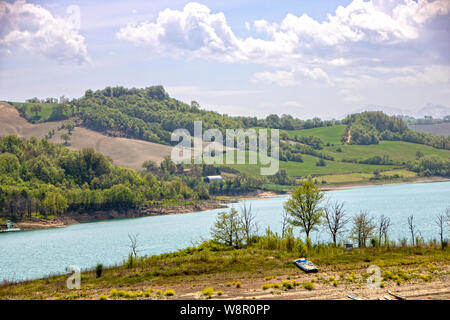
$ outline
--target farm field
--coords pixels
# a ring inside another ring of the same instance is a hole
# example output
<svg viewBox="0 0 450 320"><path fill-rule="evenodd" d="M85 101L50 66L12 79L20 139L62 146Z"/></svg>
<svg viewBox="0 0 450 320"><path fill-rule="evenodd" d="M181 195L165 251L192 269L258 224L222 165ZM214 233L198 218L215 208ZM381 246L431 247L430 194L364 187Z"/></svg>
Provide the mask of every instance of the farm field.
<svg viewBox="0 0 450 320"><path fill-rule="evenodd" d="M165 156L170 155L172 147L165 145L150 142L141 140L116 137L111 137L95 131L82 127L76 127L71 135L70 148L80 150L84 148L91 148L112 158L113 163L119 165L141 171L143 162L147 160L152 160L158 163L162 161ZM33 124L22 118L16 109L7 103L0 103L0 136L15 135L26 138L35 137L42 140L49 131L55 130L56 134L49 141L56 143L62 143L60 136L64 131L57 131L65 121L48 122Z"/></svg>
<svg viewBox="0 0 450 320"><path fill-rule="evenodd" d="M40 102L40 103L18 102L13 102L12 105L17 108L24 106L25 108L25 112L28 118L30 119L34 118L36 114L30 110L34 105L38 105L41 107L41 111L38 112L39 120L36 122L44 122L48 120L53 110L58 104L59 103L46 103Z"/></svg>
<svg viewBox="0 0 450 320"><path fill-rule="evenodd" d="M443 123L427 125L425 124L418 125L420 124L414 125L410 125L410 128L420 132L430 133L435 134L442 135L446 135L446 136L450 135L450 122L445 122Z"/></svg>
<svg viewBox="0 0 450 320"><path fill-rule="evenodd" d="M319 137L325 144L329 143L330 144L341 145L341 138L345 131L346 125L333 125L333 126L308 129L298 130L280 130L280 132L286 132L292 140L295 136L300 137L305 137L312 136Z"/></svg>

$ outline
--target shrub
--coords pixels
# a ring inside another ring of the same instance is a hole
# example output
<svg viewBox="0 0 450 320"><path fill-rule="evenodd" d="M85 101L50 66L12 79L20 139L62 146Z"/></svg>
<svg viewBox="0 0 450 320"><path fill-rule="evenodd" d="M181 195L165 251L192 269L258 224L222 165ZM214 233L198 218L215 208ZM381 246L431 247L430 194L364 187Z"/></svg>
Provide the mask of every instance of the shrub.
<svg viewBox="0 0 450 320"><path fill-rule="evenodd" d="M292 289L294 288L293 284L289 281L287 280L283 280L282 282L282 286L287 289L290 290L288 289Z"/></svg>
<svg viewBox="0 0 450 320"><path fill-rule="evenodd" d="M168 289L164 291L164 296L173 296L175 295L175 291L171 289Z"/></svg>
<svg viewBox="0 0 450 320"><path fill-rule="evenodd" d="M336 287L338 286L338 284L337 280L333 280L333 286Z"/></svg>
<svg viewBox="0 0 450 320"><path fill-rule="evenodd" d="M266 290L272 287L272 285L270 284L263 284L262 287L263 290Z"/></svg>
<svg viewBox="0 0 450 320"><path fill-rule="evenodd" d="M387 270L386 271L385 270L383 274L383 278L385 281L388 280L393 279L394 275L391 271Z"/></svg>
<svg viewBox="0 0 450 320"><path fill-rule="evenodd" d="M111 289L110 292L110 296L113 297L118 297L119 295L119 293L117 289Z"/></svg>
<svg viewBox="0 0 450 320"><path fill-rule="evenodd" d="M215 293L219 296L222 296L223 295L223 291L220 290Z"/></svg>
<svg viewBox="0 0 450 320"><path fill-rule="evenodd" d="M308 290L313 290L315 286L314 283L310 282L307 282L303 284L303 287Z"/></svg>
<svg viewBox="0 0 450 320"><path fill-rule="evenodd" d="M214 289L210 287L208 287L204 289L201 293L201 295L205 296L205 297L209 298L213 295Z"/></svg>
<svg viewBox="0 0 450 320"><path fill-rule="evenodd" d="M263 290L268 290L266 289L272 288L279 289L281 286L278 284L272 283L272 284L270 283L266 283L268 284L263 284L262 287Z"/></svg>
<svg viewBox="0 0 450 320"><path fill-rule="evenodd" d="M240 288L241 286L241 282L239 281L237 281L233 284L235 284L236 288Z"/></svg>
<svg viewBox="0 0 450 320"><path fill-rule="evenodd" d="M103 265L102 264L98 264L96 267L96 274L97 278L101 277L103 269Z"/></svg>
<svg viewBox="0 0 450 320"><path fill-rule="evenodd" d="M99 295L98 299L99 297L99 300L108 300L108 296L106 295Z"/></svg>
<svg viewBox="0 0 450 320"><path fill-rule="evenodd" d="M433 274L430 274L426 275L420 275L420 278L426 282L431 282L433 276L431 275Z"/></svg>

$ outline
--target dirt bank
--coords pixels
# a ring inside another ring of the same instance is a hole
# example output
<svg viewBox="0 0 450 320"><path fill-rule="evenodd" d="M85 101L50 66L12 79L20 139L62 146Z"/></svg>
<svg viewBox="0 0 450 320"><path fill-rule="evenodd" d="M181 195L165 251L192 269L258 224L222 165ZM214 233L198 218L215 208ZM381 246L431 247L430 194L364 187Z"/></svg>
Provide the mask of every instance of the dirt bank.
<svg viewBox="0 0 450 320"><path fill-rule="evenodd" d="M194 204L175 206L153 207L148 207L123 211L113 210L109 210L90 212L67 212L64 217L58 217L50 219L29 219L19 222L13 223L13 227L18 228L25 231L32 230L63 227L74 224L88 222L116 219L131 218L153 216L173 214L178 214L209 210L213 209L226 208L227 201L207 201Z"/></svg>
<svg viewBox="0 0 450 320"><path fill-rule="evenodd" d="M403 184L422 183L441 182L450 181L450 178L439 177L433 176L435 177L420 177L407 181L392 181L392 182L384 180L380 181L376 181L356 183L348 183L332 185L331 184L320 188L324 191L341 190L369 186L379 186L384 185Z"/></svg>

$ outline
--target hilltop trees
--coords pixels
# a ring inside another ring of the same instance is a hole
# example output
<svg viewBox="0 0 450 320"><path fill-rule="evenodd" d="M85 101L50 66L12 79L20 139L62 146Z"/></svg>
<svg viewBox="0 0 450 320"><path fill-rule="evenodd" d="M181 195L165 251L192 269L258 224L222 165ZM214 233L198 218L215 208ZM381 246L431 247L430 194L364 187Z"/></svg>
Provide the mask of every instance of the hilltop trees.
<svg viewBox="0 0 450 320"><path fill-rule="evenodd" d="M377 144L381 140L403 141L423 144L442 149L450 149L450 136L445 137L436 135L419 132L409 129L406 123L401 117L389 116L381 112L362 112L364 113L353 114L348 116L341 122L347 124L347 130L341 140L346 143L347 133L351 132L351 143L364 145L371 144Z"/></svg>

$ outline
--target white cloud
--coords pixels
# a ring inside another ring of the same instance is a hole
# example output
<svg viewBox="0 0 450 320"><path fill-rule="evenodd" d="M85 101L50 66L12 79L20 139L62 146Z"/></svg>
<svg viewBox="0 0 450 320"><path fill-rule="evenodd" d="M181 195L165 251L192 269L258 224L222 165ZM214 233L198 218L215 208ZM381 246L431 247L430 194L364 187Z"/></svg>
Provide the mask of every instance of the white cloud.
<svg viewBox="0 0 450 320"><path fill-rule="evenodd" d="M417 2L410 0L385 1L375 0L366 2L362 0L355 0L346 7L339 6L334 15L328 14L327 20L320 22L304 14L297 16L290 13L279 23L271 23L265 20L257 20L253 23L256 31L266 33L270 39L247 38L243 39L236 37L222 13L212 13L207 6L193 2L187 4L182 11L167 9L159 13L155 22L146 22L121 28L117 35L119 39L129 41L136 45L150 48L159 51L169 51L178 50L183 53L187 52L199 56L234 62L254 60L259 63L274 65L273 56L280 60L280 52L288 58L304 57L303 52L317 46L332 46L363 41L391 44L414 39L419 36L421 26L435 16L448 14L450 10L450 0L436 0L431 2L424 0ZM250 25L246 22L247 30Z"/></svg>
<svg viewBox="0 0 450 320"><path fill-rule="evenodd" d="M291 86L299 84L299 80L297 79L294 71L290 71L278 70L280 71L270 72L267 71L263 72L255 73L252 78L252 82L260 82L268 84L276 84L280 86Z"/></svg>
<svg viewBox="0 0 450 320"><path fill-rule="evenodd" d="M121 29L117 34L118 39L130 41L135 45L150 48L157 51L170 52L175 49L182 53L189 52L192 54L205 57L214 57L224 60L234 60L239 59L238 55L239 51L239 41L236 37L227 23L225 17L222 13L212 14L209 8L203 5L196 3L188 3L182 11L167 9L159 13L158 17L156 22L146 22L135 25L129 25Z"/></svg>
<svg viewBox="0 0 450 320"><path fill-rule="evenodd" d="M413 68L408 71L404 71L405 75L394 76L388 80L389 83L409 86L425 84L426 85L432 85L442 83L450 83L450 66L436 65L430 65L432 66L427 66L422 70L418 70Z"/></svg>
<svg viewBox="0 0 450 320"><path fill-rule="evenodd" d="M361 80L365 86L386 78L391 73L389 70L393 64L398 68L412 68L421 72L412 80L410 75L394 77L393 82L415 84L421 81L427 83L446 82L445 71L434 69L430 66L437 63L424 58L419 64L408 61L408 57L418 58L406 44L420 38L427 23L439 16L444 16L450 14L450 0L373 0L369 1L353 0L347 7L340 6L323 21L318 21L305 14L298 16L288 13L282 21L273 23L263 20L252 21L255 32L262 33L261 37L251 37L243 38L236 36L227 22L223 13L212 13L207 6L193 2L189 3L181 10L166 9L160 12L155 21L125 26L116 34L117 38L149 49L153 53L183 55L234 63L254 63L272 67L279 70L258 72L251 77L251 81L284 86L293 86L307 82L324 84L337 87L342 97L349 101L361 100L362 96L353 92L354 88L350 84ZM250 23L245 23L246 28L250 30Z"/></svg>
<svg viewBox="0 0 450 320"><path fill-rule="evenodd" d="M170 86L165 86L165 88L170 95L173 96L184 95L182 96L189 95L195 97L207 97L228 96L245 95L259 93L262 91L260 90L223 90L207 89L196 86L172 86L168 85Z"/></svg>
<svg viewBox="0 0 450 320"><path fill-rule="evenodd" d="M283 105L287 107L298 108L304 108L304 105L300 103L297 101L285 101Z"/></svg>
<svg viewBox="0 0 450 320"><path fill-rule="evenodd" d="M33 54L37 53L60 62L69 61L74 61L78 63L90 62L84 37L78 33L77 29L69 20L55 17L46 9L38 5L26 3L25 1L18 1L11 3L0 1L0 48L5 48L8 50L12 50L16 48L21 48L26 50Z"/></svg>

